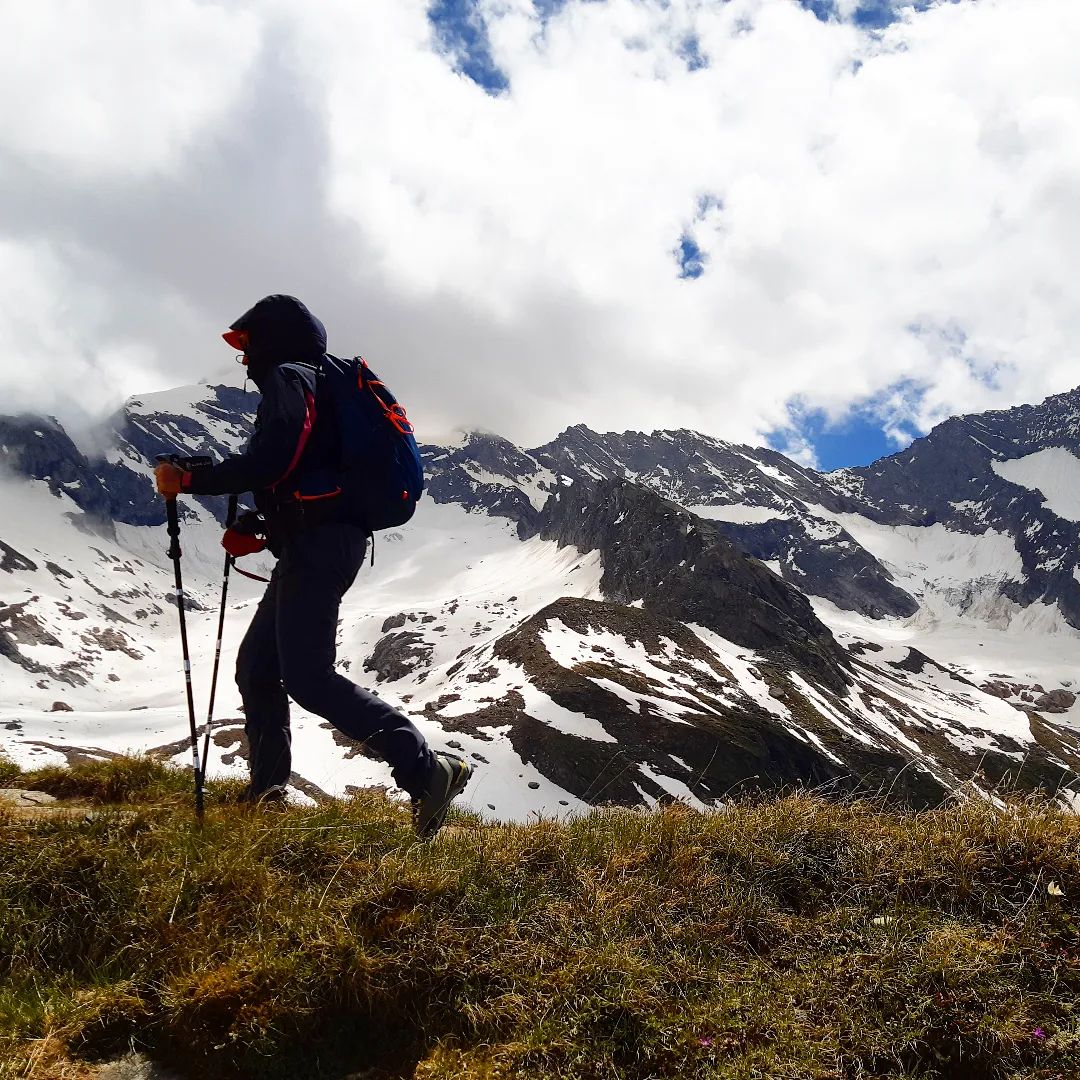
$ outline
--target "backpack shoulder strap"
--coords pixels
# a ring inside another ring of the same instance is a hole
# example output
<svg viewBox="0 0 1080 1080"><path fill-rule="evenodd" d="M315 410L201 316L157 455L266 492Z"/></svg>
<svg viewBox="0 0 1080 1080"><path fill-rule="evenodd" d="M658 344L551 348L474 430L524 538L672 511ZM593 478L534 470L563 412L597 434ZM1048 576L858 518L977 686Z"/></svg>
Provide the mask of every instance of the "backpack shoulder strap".
<svg viewBox="0 0 1080 1080"><path fill-rule="evenodd" d="M354 359L358 366L358 386L362 392L369 392L377 403L387 421L402 435L414 435L414 428L407 416L406 411L386 385L369 367L362 357L358 356Z"/></svg>

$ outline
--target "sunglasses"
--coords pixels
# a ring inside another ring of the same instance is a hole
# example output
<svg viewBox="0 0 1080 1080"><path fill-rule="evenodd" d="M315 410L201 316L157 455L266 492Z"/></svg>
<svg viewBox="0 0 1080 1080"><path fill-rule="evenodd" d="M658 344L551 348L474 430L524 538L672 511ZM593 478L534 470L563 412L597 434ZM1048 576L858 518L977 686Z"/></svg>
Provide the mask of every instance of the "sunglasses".
<svg viewBox="0 0 1080 1080"><path fill-rule="evenodd" d="M249 343L249 336L246 331L238 330L230 330L222 334L222 337L228 345L241 353L246 353ZM237 358L239 363L246 365L248 361L246 355Z"/></svg>

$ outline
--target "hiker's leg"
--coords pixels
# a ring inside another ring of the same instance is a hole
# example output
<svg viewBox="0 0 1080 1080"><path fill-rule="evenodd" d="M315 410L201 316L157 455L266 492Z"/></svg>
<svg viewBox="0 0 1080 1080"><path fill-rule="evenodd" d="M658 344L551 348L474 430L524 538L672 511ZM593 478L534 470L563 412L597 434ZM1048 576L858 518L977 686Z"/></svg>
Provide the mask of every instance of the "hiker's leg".
<svg viewBox="0 0 1080 1080"><path fill-rule="evenodd" d="M275 570L238 651L236 680L245 708L245 732L248 738L251 793L256 797L272 786L287 784L291 770L291 742L288 698L283 687L277 647L276 616L278 574Z"/></svg>
<svg viewBox="0 0 1080 1080"><path fill-rule="evenodd" d="M337 622L341 598L353 582L364 557L367 539L361 529L344 524L313 527L285 547L278 569L278 649L286 691L298 705L327 720L350 738L363 742L390 763L396 784L414 796L422 792L434 760L423 736L408 718L372 693L351 682L335 670Z"/></svg>

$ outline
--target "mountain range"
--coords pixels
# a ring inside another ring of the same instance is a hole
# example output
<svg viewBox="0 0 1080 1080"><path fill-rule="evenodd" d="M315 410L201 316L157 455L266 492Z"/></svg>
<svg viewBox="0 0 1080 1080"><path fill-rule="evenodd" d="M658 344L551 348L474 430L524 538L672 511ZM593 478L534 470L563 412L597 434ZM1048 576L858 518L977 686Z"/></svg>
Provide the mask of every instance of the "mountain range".
<svg viewBox="0 0 1080 1080"><path fill-rule="evenodd" d="M434 745L456 747L479 766L467 797L493 818L572 812L606 801L642 806L675 799L718 806L744 789L811 785L838 792L878 793L927 807L958 791L994 797L1008 788L1041 789L1069 801L1080 760L1075 668L1080 657L1080 394L1079 389L1031 406L951 418L904 450L865 467L821 474L767 448L733 444L691 431L599 433L577 424L539 448L524 449L493 433L473 431L423 446L428 488L412 523L377 538L374 565L365 568L341 610L339 665L412 714ZM199 385L130 400L98 441L109 450L87 456L53 418L0 416L0 720L4 752L26 764L151 749L186 763L186 719L163 503L153 493L150 463L158 452L233 454L247 439L259 397L233 387ZM182 499L184 557L198 693L205 703L220 578L223 499ZM384 765L310 715L295 713L295 787L301 799L390 781ZM213 769L243 770L242 717L226 664ZM224 653L231 657L258 595L253 583L233 577Z"/></svg>

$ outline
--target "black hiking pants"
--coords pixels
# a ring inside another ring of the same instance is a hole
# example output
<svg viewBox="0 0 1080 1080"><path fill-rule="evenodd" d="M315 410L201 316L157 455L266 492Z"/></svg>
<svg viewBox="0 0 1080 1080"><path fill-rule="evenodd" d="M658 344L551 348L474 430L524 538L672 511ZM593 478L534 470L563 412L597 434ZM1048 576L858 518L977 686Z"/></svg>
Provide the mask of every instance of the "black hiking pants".
<svg viewBox="0 0 1080 1080"><path fill-rule="evenodd" d="M391 764L396 784L411 795L422 794L433 757L423 736L410 720L374 694L354 684L335 670L337 624L341 599L352 584L365 557L366 537L363 530L352 525L326 524L308 528L286 544L238 652L236 678L245 709L250 754L251 794L255 797L275 785L286 785L291 773L290 697L301 707L325 719L348 737L364 743Z"/></svg>

